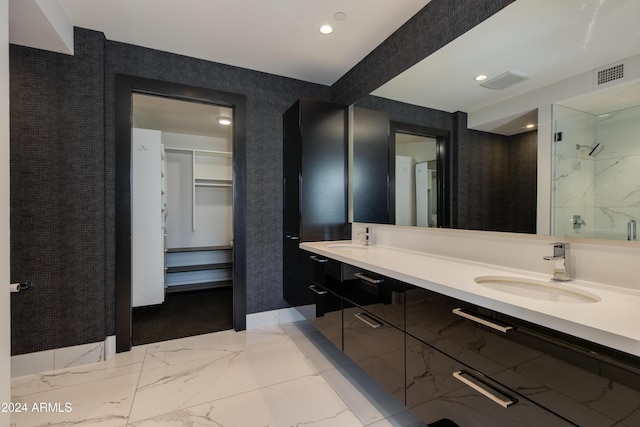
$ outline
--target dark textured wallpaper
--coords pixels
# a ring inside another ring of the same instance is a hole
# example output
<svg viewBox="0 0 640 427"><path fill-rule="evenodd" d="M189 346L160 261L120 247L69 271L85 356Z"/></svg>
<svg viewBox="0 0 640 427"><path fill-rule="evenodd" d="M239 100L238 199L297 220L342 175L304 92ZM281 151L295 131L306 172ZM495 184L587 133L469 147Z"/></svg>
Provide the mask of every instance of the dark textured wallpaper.
<svg viewBox="0 0 640 427"><path fill-rule="evenodd" d="M101 32L75 29L75 56L70 56L11 45L11 222L12 280L33 280L34 289L12 296L12 354L18 354L99 341L115 333L115 265L115 74L120 73L242 94L247 98L246 154L247 158L247 313L287 307L282 295L282 114L300 97L329 100L329 87L105 40Z"/></svg>
<svg viewBox="0 0 640 427"><path fill-rule="evenodd" d="M454 227L464 229L535 233L536 219L537 132L529 132L511 137L466 129L466 113L455 113L458 126L455 146L456 150L455 192L456 196L456 208L454 216Z"/></svg>
<svg viewBox="0 0 640 427"><path fill-rule="evenodd" d="M247 195L247 313L286 307L282 295L282 113L300 97L335 101L346 105L362 97L392 76L418 61L513 1L509 0L433 0L424 10L332 87L320 85L106 40L101 32L75 29L75 56L70 56L10 45L11 196L11 280L33 280L34 289L12 296L12 355L99 341L115 333L114 281L115 223L115 75L119 73L245 95L247 102L246 155Z"/></svg>
<svg viewBox="0 0 640 427"><path fill-rule="evenodd" d="M103 77L104 39L101 34L76 31L75 56L69 56L16 46L10 46L11 200L11 280L32 280L34 288L11 296L12 353L17 354L104 340L105 334L105 291L107 284L105 270L105 194L104 129L104 81Z"/></svg>
<svg viewBox="0 0 640 427"><path fill-rule="evenodd" d="M289 306L282 297L282 115L300 96L327 101L331 95L329 87L273 75L111 41L107 41L105 73L105 97L107 182L115 181L115 74L123 74L245 95L247 102L246 122L247 232L247 314L280 308ZM108 225L114 227L114 186L108 186ZM107 298L108 326L113 325L114 294L110 291ZM115 254L114 229L107 233L109 254ZM109 274L113 273L113 266L109 264ZM113 277L107 283L113 283Z"/></svg>

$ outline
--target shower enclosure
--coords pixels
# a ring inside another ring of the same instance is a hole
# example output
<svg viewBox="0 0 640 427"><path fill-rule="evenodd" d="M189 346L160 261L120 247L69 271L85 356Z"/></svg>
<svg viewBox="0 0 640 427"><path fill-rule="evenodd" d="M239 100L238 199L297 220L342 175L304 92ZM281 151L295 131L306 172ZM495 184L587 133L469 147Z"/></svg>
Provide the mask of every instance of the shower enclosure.
<svg viewBox="0 0 640 427"><path fill-rule="evenodd" d="M554 127L554 173L552 179L552 235L591 238L625 240L636 240L636 222L640 220L640 106L596 114L580 111L557 104L553 106Z"/></svg>

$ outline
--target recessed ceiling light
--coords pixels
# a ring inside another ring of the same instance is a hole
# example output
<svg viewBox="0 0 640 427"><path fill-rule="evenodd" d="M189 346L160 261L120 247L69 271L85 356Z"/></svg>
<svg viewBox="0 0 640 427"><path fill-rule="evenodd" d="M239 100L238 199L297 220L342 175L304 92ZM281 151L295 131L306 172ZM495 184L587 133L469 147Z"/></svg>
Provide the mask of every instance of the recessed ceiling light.
<svg viewBox="0 0 640 427"><path fill-rule="evenodd" d="M216 119L219 124L224 125L226 126L231 124L231 118L227 117L219 117Z"/></svg>
<svg viewBox="0 0 640 427"><path fill-rule="evenodd" d="M321 34L327 35L331 34L333 32L333 28L329 25L322 25L319 30Z"/></svg>
<svg viewBox="0 0 640 427"><path fill-rule="evenodd" d="M526 128L530 129L535 127L535 124L528 124L527 123Z"/></svg>
<svg viewBox="0 0 640 427"><path fill-rule="evenodd" d="M482 74L475 76L474 79L476 81L483 81L487 79L487 76Z"/></svg>

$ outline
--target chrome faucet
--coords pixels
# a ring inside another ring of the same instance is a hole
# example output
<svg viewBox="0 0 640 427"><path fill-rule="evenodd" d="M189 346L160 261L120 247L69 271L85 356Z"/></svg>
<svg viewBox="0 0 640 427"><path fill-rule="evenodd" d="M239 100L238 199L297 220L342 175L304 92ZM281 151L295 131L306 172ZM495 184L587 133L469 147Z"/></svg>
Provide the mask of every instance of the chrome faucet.
<svg viewBox="0 0 640 427"><path fill-rule="evenodd" d="M356 233L356 235L364 244L365 245L369 245L370 243L370 235L371 237L370 229L369 227L365 227L364 229L365 230L361 229Z"/></svg>
<svg viewBox="0 0 640 427"><path fill-rule="evenodd" d="M544 260L553 261L554 265L553 280L560 281L567 281L571 280L570 262L569 247L569 243L558 243L552 243L554 252L552 256L547 256L543 257Z"/></svg>

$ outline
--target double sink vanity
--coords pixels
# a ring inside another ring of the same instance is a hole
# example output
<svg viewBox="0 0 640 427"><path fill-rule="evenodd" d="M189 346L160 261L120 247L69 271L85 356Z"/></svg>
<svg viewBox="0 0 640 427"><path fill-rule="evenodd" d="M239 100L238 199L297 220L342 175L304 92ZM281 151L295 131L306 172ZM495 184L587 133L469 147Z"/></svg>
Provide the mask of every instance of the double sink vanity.
<svg viewBox="0 0 640 427"><path fill-rule="evenodd" d="M315 314L309 319L325 336L428 425L446 419L460 426L615 426L640 425L640 332L637 310L640 305L640 291L579 280L553 281L554 265L548 262L549 274L513 268L417 250L361 241L302 242L299 247L308 267L304 268L306 285L314 298Z"/></svg>

